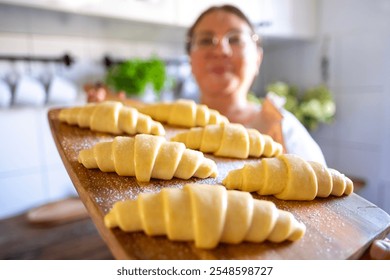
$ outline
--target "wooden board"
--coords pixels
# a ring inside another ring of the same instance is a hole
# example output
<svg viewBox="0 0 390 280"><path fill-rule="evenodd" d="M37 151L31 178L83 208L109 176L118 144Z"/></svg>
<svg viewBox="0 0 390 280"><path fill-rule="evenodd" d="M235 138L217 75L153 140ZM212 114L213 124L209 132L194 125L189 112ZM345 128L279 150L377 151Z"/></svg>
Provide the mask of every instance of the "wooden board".
<svg viewBox="0 0 390 280"><path fill-rule="evenodd" d="M213 250L196 249L192 242L176 242L168 240L165 236L150 237L141 232L133 233L126 233L118 229L108 229L104 226L103 217L111 208L116 201L135 198L140 192L156 192L165 187L180 187L189 182L197 182L213 184L220 184L229 170L241 167L246 163L257 159L243 160L224 159L206 155L217 162L219 176L214 179L192 179L188 181L176 179L167 181L161 180L152 180L148 183L137 182L134 177L121 177L114 173L105 173L98 170L89 170L77 162L77 157L80 150L90 147L99 141L111 141L114 136L103 133L98 133L85 129L59 122L58 117L59 109L51 109L48 114L51 131L60 155L71 179L80 197L87 209L99 232L116 259L297 259L357 259L364 253L374 239L386 236L390 231L390 216L379 208L356 194L342 197L334 197L305 202L291 201L282 201L270 196L259 196L254 194L255 198L273 201L278 208L289 211L294 214L297 219L305 223L307 230L305 236L299 241L276 244L268 242L258 244L245 242L238 245L221 244ZM176 133L178 129L166 127L168 138Z"/></svg>

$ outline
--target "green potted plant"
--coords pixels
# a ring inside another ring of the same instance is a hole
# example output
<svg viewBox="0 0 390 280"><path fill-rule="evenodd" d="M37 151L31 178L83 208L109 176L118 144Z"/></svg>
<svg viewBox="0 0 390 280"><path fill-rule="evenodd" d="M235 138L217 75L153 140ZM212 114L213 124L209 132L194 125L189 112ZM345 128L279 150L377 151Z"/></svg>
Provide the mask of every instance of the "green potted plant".
<svg viewBox="0 0 390 280"><path fill-rule="evenodd" d="M319 85L308 89L300 93L298 87L279 81L277 81L268 85L266 88L267 92L273 92L276 94L285 98L286 102L284 106L286 110L287 110L294 114L308 130L312 131L318 128L319 124L324 123L331 123L335 117L336 107L330 90L324 85Z"/></svg>
<svg viewBox="0 0 390 280"><path fill-rule="evenodd" d="M122 63L113 66L107 71L105 79L106 84L116 92L124 91L129 98L142 97L150 85L158 98L160 93L164 87L166 79L166 71L164 62L160 59L156 57L153 57L149 59L144 59L136 58L127 60Z"/></svg>

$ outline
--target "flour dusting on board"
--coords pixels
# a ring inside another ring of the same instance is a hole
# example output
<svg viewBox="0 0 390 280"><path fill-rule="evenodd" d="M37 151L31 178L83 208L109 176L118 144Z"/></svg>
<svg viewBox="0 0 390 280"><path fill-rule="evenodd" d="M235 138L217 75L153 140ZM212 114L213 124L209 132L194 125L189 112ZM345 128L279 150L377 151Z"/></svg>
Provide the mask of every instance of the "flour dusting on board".
<svg viewBox="0 0 390 280"><path fill-rule="evenodd" d="M279 200L272 196L262 196L252 193L255 198L272 201L279 209L291 212L298 220L303 222L307 228L305 236L299 242L276 244L265 242L261 244L245 243L237 245L222 245L204 255L203 251L194 249L193 244L186 242L172 242L164 237L149 237L142 233L127 234L118 229L110 230L104 227L103 219L115 202L135 198L141 193L148 192L159 192L163 188L181 188L187 183L220 184L231 170L241 168L247 163L258 161L259 159L238 160L229 158L220 158L207 154L205 156L215 161L218 169L218 174L216 178L182 180L178 179L166 180L151 180L147 183L139 183L135 177L126 177L120 176L115 173L108 173L86 168L77 161L79 151L89 148L99 142L112 140L115 136L103 133L99 133L58 122L58 109L49 112L49 121L53 136L62 159L76 189L99 230L112 243L107 243L115 256L122 258L155 259L206 259L210 258L225 259L343 259L359 257L359 253L368 246L372 236L376 236L381 233L379 229L384 228L389 221L387 216L378 211L378 208L354 194L346 197L330 197L325 199L317 198L312 201L287 201ZM166 127L166 138L169 139L182 129ZM109 245L116 242L116 247ZM375 230L372 225L378 226Z"/></svg>

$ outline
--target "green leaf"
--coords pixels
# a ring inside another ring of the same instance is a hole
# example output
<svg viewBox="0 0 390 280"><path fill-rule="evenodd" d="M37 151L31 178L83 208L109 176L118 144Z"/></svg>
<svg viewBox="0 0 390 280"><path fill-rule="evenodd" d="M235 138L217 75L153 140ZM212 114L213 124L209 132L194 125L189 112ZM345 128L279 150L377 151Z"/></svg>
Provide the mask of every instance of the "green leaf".
<svg viewBox="0 0 390 280"><path fill-rule="evenodd" d="M298 87L279 81L267 85L266 89L268 93L271 91L286 98L285 109L293 113L302 124L309 130L315 130L320 123L331 123L334 119L336 110L336 106L331 92L325 85L321 85L311 88L300 94Z"/></svg>
<svg viewBox="0 0 390 280"><path fill-rule="evenodd" d="M129 96L135 95L140 96L144 93L148 84L152 85L155 93L158 95L163 88L167 79L166 74L166 70L164 62L160 59L156 57L151 57L153 58L144 60L138 58L130 59L120 64L115 65L107 71L105 79L107 85L117 91L124 91Z"/></svg>

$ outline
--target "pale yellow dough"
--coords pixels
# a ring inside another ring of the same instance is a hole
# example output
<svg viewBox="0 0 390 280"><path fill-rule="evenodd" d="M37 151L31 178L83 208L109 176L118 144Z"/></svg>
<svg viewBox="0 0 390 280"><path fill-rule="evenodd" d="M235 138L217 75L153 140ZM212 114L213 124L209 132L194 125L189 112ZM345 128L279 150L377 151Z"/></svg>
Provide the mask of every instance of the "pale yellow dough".
<svg viewBox="0 0 390 280"><path fill-rule="evenodd" d="M181 189L173 188L164 188L158 193L142 193L134 200L116 202L104 219L106 227L111 228L118 227L125 232L143 231L148 235L166 235L170 240L181 241L194 241L196 247L206 249L215 248L220 242L233 244L237 244L244 241L253 242L262 242L267 240L272 242L295 241L303 237L306 229L304 224L297 221L293 215L289 212L277 209L274 203L268 201L253 199L249 193L237 191L229 191L220 185L188 184Z"/></svg>
<svg viewBox="0 0 390 280"><path fill-rule="evenodd" d="M113 141L98 143L89 149L81 150L77 160L87 168L98 168L104 172L115 172L119 175L124 176L135 176L139 182L148 182L151 178L169 180L174 177L182 179L188 179L192 177L204 178L217 176L217 167L214 161L205 157L202 152L186 149L184 144L176 142L168 142L164 137L144 134L139 134L134 137L116 136Z"/></svg>
<svg viewBox="0 0 390 280"><path fill-rule="evenodd" d="M114 101L106 101L98 103L89 103L83 106L79 106L67 108L61 110L59 116L60 121L65 122L71 125L77 125L83 128L89 128L94 131L111 133L117 135L127 133L125 134L133 135L139 133L158 135L165 135L165 130L161 123L154 121L151 117L141 113L136 109L131 107L125 106L120 102Z"/></svg>
<svg viewBox="0 0 390 280"><path fill-rule="evenodd" d="M193 100L180 99L173 102L164 102L156 103L144 106L139 108L139 111L147 115L151 116L154 120L171 125L185 127L189 128L194 127L202 127L208 124L214 124L225 123L229 122L228 119L217 111L209 108L205 105L196 104Z"/></svg>
<svg viewBox="0 0 390 280"><path fill-rule="evenodd" d="M348 195L353 192L353 182L343 174L334 169L328 168L317 162L306 161L298 156L290 154L283 154L273 158L265 158L258 162L244 165L241 169L231 170L222 183L228 189L236 189L249 192L256 192L261 195L273 195L279 199L288 200L312 200L316 197L327 197L331 195L337 196Z"/></svg>
<svg viewBox="0 0 390 280"><path fill-rule="evenodd" d="M245 128L243 125L234 123L225 123L221 124L207 125L204 127L191 128L190 130L176 134L171 140L184 143L187 148L199 150L205 153L212 153L217 156L237 158L245 159L249 157L273 157L282 153L283 149L282 145L274 141L270 136L262 134L255 129Z"/></svg>

